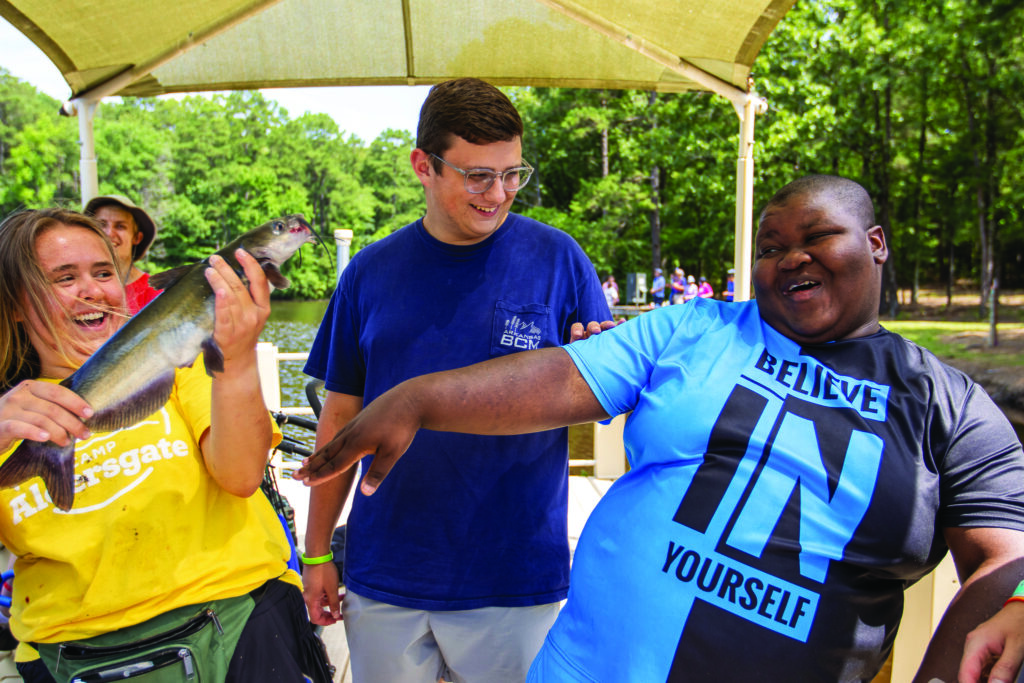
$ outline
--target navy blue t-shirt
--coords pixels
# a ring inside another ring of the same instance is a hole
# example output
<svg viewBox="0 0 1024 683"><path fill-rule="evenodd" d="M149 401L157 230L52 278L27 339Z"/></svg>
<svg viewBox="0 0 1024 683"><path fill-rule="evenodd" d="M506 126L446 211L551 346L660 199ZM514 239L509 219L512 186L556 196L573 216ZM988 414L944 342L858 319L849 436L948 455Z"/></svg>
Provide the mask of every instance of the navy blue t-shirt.
<svg viewBox="0 0 1024 683"><path fill-rule="evenodd" d="M364 397L364 405L400 382L422 374L454 368L524 350L565 344L572 324L611 319L594 267L570 236L538 222L511 213L490 238L471 246L451 246L430 237L420 220L359 251L344 270L312 348L305 372L324 381L329 391ZM568 587L567 492L567 431L562 429L520 436L481 436L420 430L410 448L371 498L357 493L349 518L345 565L345 585L362 596L404 607L437 610L544 604L564 599Z"/></svg>
<svg viewBox="0 0 1024 683"><path fill-rule="evenodd" d="M890 651L902 611L904 589L933 569L948 551L941 530L953 527L997 527L1024 531L1024 456L1011 426L980 387L918 346L888 331L829 344L801 346L764 323L754 302L729 304L700 298L686 305L658 309L566 349L605 410L612 415L630 412L623 435L632 469L609 489L588 520L576 551L569 597L532 667L529 681L870 681Z"/></svg>

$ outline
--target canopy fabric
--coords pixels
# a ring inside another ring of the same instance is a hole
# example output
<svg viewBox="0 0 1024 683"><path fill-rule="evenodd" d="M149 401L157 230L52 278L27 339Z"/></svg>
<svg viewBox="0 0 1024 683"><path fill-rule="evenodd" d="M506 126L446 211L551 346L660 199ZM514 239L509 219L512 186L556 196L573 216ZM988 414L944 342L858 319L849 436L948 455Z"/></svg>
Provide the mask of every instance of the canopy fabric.
<svg viewBox="0 0 1024 683"><path fill-rule="evenodd" d="M35 43L61 71L73 94L63 111L78 114L81 143L80 171L83 203L99 192L91 118L98 102L109 95L148 96L170 93L311 86L382 85L426 85L457 77L476 76L497 85L630 89L664 92L708 90L728 98L741 122L737 159L737 196L735 257L737 301L749 297L752 231L754 118L768 105L754 93L749 77L754 60L770 33L796 0L401 0L180 0L171 3L142 0L0 0L0 14Z"/></svg>
<svg viewBox="0 0 1024 683"><path fill-rule="evenodd" d="M751 66L766 38L796 0L407 0L180 0L176 2L149 2L145 0L0 0L0 14L32 40L61 71L75 98L92 94L149 96L167 93L307 86L431 84L454 77L476 76L498 85L518 85L651 90L663 92L730 89L746 93Z"/></svg>

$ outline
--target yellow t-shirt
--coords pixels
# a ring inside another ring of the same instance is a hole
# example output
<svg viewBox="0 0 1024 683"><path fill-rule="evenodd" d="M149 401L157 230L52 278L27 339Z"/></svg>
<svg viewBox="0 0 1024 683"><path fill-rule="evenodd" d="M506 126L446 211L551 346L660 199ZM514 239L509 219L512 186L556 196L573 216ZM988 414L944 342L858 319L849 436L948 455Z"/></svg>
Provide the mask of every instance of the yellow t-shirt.
<svg viewBox="0 0 1024 683"><path fill-rule="evenodd" d="M210 424L210 382L201 361L177 371L173 393L163 408L134 426L78 442L75 449L77 483L74 505L67 514L51 505L40 477L35 477L14 488L0 489L0 539L16 555L11 622L12 633L22 642L55 642L82 639L134 625L181 606L241 595L277 576L301 588L301 578L285 566L291 552L282 526L267 498L259 492L245 499L226 492L208 475L197 443ZM274 444L282 437L274 425Z"/></svg>

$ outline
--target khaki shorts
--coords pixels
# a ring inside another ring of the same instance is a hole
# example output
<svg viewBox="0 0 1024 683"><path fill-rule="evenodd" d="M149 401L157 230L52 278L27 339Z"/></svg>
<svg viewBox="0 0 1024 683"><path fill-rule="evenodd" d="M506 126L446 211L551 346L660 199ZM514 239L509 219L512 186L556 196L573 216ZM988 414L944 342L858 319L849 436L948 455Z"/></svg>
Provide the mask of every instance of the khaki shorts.
<svg viewBox="0 0 1024 683"><path fill-rule="evenodd" d="M508 683L525 680L530 665L540 648L559 611L560 603L526 607L490 607L457 611L426 611L394 606L357 595L349 590L343 601L343 614L351 660L353 680L357 682L393 681L435 683L440 679L454 683Z"/></svg>

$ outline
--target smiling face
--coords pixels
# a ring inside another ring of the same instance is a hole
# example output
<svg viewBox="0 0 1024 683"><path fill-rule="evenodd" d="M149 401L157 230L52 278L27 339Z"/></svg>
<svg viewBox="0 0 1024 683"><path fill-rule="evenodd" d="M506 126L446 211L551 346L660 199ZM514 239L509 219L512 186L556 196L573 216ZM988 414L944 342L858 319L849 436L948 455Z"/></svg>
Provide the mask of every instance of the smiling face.
<svg viewBox="0 0 1024 683"><path fill-rule="evenodd" d="M124 319L124 290L113 261L111 252L101 235L81 226L59 224L38 235L35 241L35 251L39 266L51 289L39 299L50 302L42 312L31 304L26 292L22 297L23 322L29 339L39 356L43 377L65 377L81 364L119 328Z"/></svg>
<svg viewBox="0 0 1024 683"><path fill-rule="evenodd" d="M799 343L822 343L872 334L878 330L878 311L882 266L888 255L882 227L865 224L863 212L858 212L848 200L826 190L792 195L782 203L769 205L762 215L755 241L755 259L752 276L757 305L763 319L779 332Z"/></svg>
<svg viewBox="0 0 1024 683"><path fill-rule="evenodd" d="M506 218L516 193L504 191L500 179L495 181L487 191L481 194L472 194L466 189L463 175L443 165L440 171L435 169L429 154L418 148L412 152L411 159L414 170L425 189L427 210L423 220L426 230L438 240L449 244L468 245L482 241L495 232ZM522 166L521 140L517 137L510 141L475 145L453 134L454 143L440 156L447 162L464 170L484 169L498 172Z"/></svg>
<svg viewBox="0 0 1024 683"><path fill-rule="evenodd" d="M131 213L122 207L111 204L106 204L98 208L95 212L95 218L101 225L113 244L120 271L127 276L131 266L134 246L141 242L144 236Z"/></svg>

